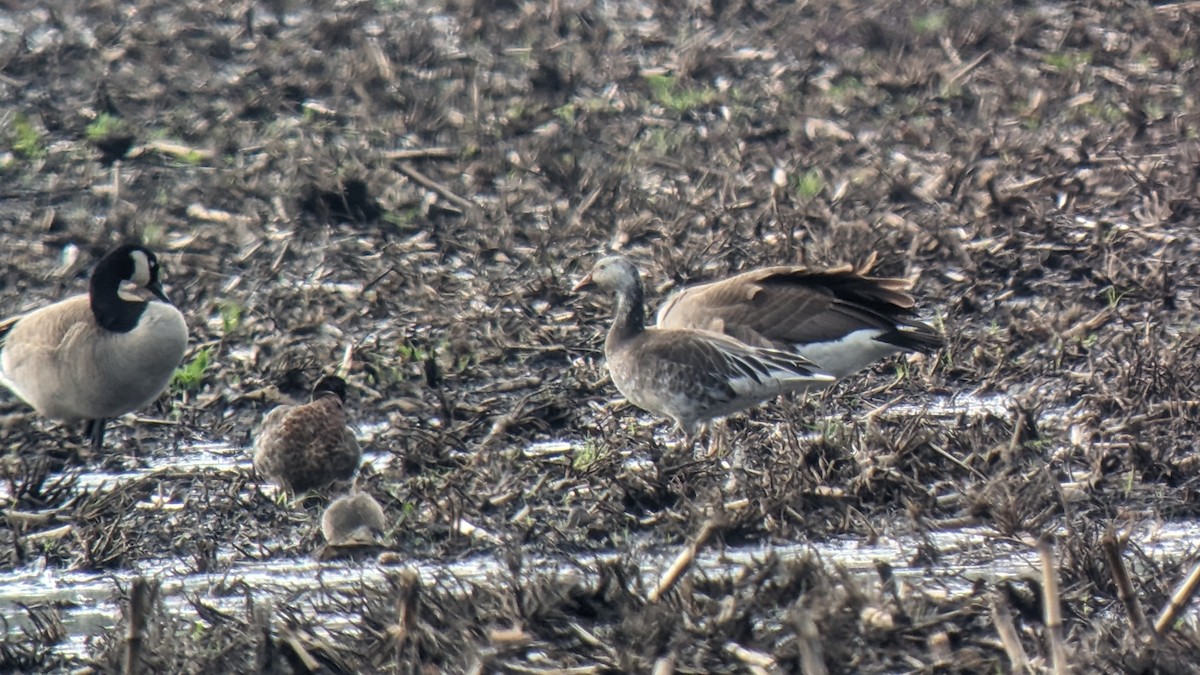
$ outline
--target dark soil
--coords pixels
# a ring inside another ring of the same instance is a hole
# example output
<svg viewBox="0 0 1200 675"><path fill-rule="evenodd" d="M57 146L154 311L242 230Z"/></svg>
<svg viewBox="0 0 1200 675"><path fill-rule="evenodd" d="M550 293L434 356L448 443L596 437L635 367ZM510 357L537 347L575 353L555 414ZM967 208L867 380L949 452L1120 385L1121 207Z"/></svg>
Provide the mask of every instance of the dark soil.
<svg viewBox="0 0 1200 675"><path fill-rule="evenodd" d="M834 672L1007 672L990 605L1012 605L1026 652L1049 659L1037 591L982 581L973 595L947 600L934 585L896 591L885 570L870 584L812 559L764 562L725 576L691 576L656 603L648 602L635 562L645 546L672 551L713 521L712 546L855 539L973 524L1025 542L1055 531L1069 656L1080 672L1188 672L1200 639L1193 621L1149 647L1134 640L1098 543L1107 531L1197 518L1197 308L1200 133L1200 7L1122 3L958 7L906 2L777 3L743 0L704 3L474 2L181 3L68 0L48 8L0 8L0 316L82 291L90 264L120 241L137 238L161 253L169 292L192 326L191 361L206 353L210 365L142 414L171 424L116 423L102 457L71 458L79 432L30 417L18 402L5 403L9 497L0 503L0 572L43 561L50 569L122 570L173 557L213 573L239 560L312 558L323 494L293 506L264 493L245 472L159 472L106 492L77 489L79 468L132 469L202 440L246 446L255 421L278 399L301 396L351 350L350 405L360 422L388 422L372 445L397 459L365 480L393 520L391 562L457 560L479 554L506 559L510 574L487 584L413 578L396 566L391 585L322 597L351 616L352 628L325 631L311 600L249 598L244 616L201 610L201 630L155 605L146 664L154 672L407 671L644 672L671 659L678 672L797 671L814 657ZM611 306L569 292L599 253L614 247L636 259L656 299L683 284L769 263L832 265L880 256L877 273L914 276L920 309L949 340L937 356L893 360L823 395L764 407L730 421L730 442L748 450L747 470L731 491L721 463L666 453L666 422L646 426L607 381L600 346ZM95 640L87 664L55 656L56 608L27 607L45 629L0 644L0 670L121 669L123 627ZM1149 558L1127 541L1138 598L1159 608L1188 565ZM522 561L547 556L569 561L586 552L617 552L617 562L589 566L579 578L552 578ZM1009 415L936 415L932 409L964 395L1008 397ZM176 512L133 507L162 490L188 506ZM570 440L568 452L526 455L524 449L539 440ZM909 560L934 572L950 562L929 546ZM27 534L69 523L71 536L28 543ZM931 409L927 414L889 414L896 402ZM466 535L464 520L494 537Z"/></svg>

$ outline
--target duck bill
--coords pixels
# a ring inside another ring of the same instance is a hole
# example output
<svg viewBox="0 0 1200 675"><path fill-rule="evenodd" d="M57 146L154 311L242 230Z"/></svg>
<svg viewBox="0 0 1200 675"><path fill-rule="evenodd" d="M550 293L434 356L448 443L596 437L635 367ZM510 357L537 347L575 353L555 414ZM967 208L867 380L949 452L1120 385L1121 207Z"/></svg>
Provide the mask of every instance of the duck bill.
<svg viewBox="0 0 1200 675"><path fill-rule="evenodd" d="M583 277L580 281L573 286L572 291L577 292L590 289L596 286L595 285L592 274L590 273Z"/></svg>
<svg viewBox="0 0 1200 675"><path fill-rule="evenodd" d="M170 304L171 303L162 286L160 281L155 280L145 286L150 292L155 296L164 302Z"/></svg>

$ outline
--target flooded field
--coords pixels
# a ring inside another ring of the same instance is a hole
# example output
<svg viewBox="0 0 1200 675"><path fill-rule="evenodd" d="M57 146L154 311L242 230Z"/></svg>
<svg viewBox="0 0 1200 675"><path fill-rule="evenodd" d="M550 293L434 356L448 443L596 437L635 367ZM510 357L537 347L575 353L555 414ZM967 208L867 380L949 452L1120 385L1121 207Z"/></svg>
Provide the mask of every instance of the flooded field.
<svg viewBox="0 0 1200 675"><path fill-rule="evenodd" d="M493 549L447 559L410 557L397 542L377 550L353 560L320 561L317 556L251 560L239 549L217 545L210 564L218 571L198 571L192 563L177 558L141 559L129 568L100 572L50 568L43 557L0 574L0 607L7 619L10 641L38 634L38 619L51 611L61 637L51 648L55 659L87 660L94 641L109 632L122 613L121 598L137 577L158 579L162 612L183 625L202 626L208 611L236 616L255 604L283 604L317 617L325 635L361 635L362 607L344 605L337 600L387 586L408 574L444 593L468 597L475 586L503 587L514 582L509 566L514 544L486 536ZM917 535L903 530L883 531L869 539L841 537L811 542L722 545L698 552L688 574L704 579L732 579L760 573L766 567L811 564L837 571L865 587L880 586L880 565L887 565L890 582L951 602L969 603L981 585L1035 582L1042 576L1035 542L1028 537L1002 536L988 526L959 523ZM188 508L185 503L164 496L179 492L171 484L185 476L217 472L235 477L252 472L246 449L217 444L196 444L159 459L148 459L142 469L117 473L82 471L72 480L80 494L114 493L142 481L159 486L133 508L166 511ZM553 552L532 556L523 562L532 575L595 591L605 566L624 565L636 578L629 581L634 588L654 589L678 553L649 537L636 537L623 551L595 550L569 555ZM1141 523L1123 534L1139 543L1140 553L1158 565L1174 566L1194 555L1198 528L1194 522ZM1004 415L1008 401L996 397L984 400L968 398L919 410L897 406L885 414L947 420L961 416ZM576 452L569 443L543 442L525 449L529 458ZM388 472L391 454L370 452L365 460L375 471ZM59 528L26 534L26 541L72 536ZM384 425L367 425L359 440L368 448ZM283 540L261 542L266 548L289 546ZM273 485L250 485L244 489L274 491ZM937 565L921 559L936 551ZM403 540L403 532L396 531L393 540Z"/></svg>
<svg viewBox="0 0 1200 675"><path fill-rule="evenodd" d="M141 241L160 255L167 291L190 327L185 363L160 401L112 424L103 452L88 455L78 430L39 418L12 396L0 395L0 672L762 672L849 673L1038 671L1192 673L1200 639L1196 611L1182 598L1177 613L1160 613L1196 563L1200 503L1197 215L1200 211L1197 7L1037 2L1013 7L887 2L353 2L185 3L72 0L49 7L0 7L0 318L84 291L94 261L122 241ZM877 255L876 274L912 278L917 313L946 338L937 354L895 356L819 394L787 396L728 419L721 457L679 451L680 432L622 401L606 372L602 345L612 302L571 292L599 256L617 250L641 267L651 311L673 290L762 265L859 265ZM335 490L289 497L253 473L249 450L253 428L275 404L303 400L321 375L345 373L348 411L366 455L358 484L380 502L390 525L379 548L326 551L317 523Z"/></svg>

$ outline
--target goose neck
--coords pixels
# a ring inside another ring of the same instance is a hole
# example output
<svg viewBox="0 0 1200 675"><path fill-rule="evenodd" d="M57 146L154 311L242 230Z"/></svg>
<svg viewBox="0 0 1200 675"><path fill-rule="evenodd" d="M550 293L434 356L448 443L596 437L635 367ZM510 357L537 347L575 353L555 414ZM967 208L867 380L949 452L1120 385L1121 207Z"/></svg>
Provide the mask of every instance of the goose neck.
<svg viewBox="0 0 1200 675"><path fill-rule="evenodd" d="M123 333L131 331L136 327L147 306L147 301L139 300L129 300L121 297L119 291L121 279L101 264L92 275L89 286L89 294L91 310L100 327L109 331Z"/></svg>
<svg viewBox="0 0 1200 675"><path fill-rule="evenodd" d="M644 301L642 287L638 284L618 292L615 318L609 333L609 340L625 340L636 336L644 330Z"/></svg>

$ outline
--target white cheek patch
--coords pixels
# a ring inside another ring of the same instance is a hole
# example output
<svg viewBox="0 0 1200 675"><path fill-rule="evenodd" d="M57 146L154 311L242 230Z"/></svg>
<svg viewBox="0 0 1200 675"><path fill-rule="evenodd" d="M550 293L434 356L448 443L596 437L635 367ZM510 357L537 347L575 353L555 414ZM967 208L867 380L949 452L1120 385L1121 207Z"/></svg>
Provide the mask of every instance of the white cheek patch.
<svg viewBox="0 0 1200 675"><path fill-rule="evenodd" d="M150 283L151 279L150 264L147 256L145 252L135 250L130 253L134 268L132 277L128 280L140 287L145 286Z"/></svg>

